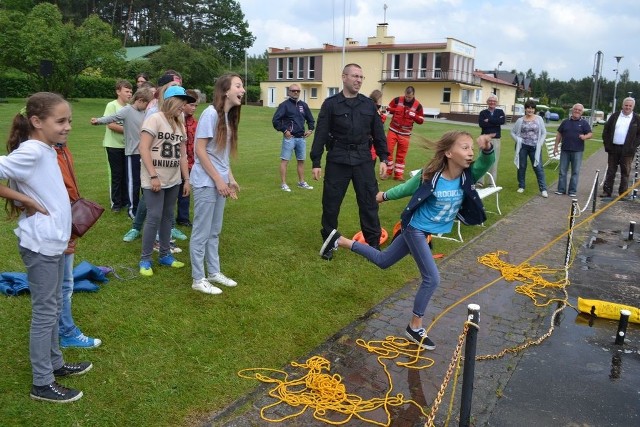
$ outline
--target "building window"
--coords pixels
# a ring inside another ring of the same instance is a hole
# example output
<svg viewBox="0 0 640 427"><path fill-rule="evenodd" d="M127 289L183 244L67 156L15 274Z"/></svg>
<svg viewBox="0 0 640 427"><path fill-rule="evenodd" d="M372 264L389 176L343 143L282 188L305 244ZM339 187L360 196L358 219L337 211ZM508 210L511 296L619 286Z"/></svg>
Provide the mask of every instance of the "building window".
<svg viewBox="0 0 640 427"><path fill-rule="evenodd" d="M420 56L419 74L419 78L426 78L427 76L427 54L425 53L421 53Z"/></svg>
<svg viewBox="0 0 640 427"><path fill-rule="evenodd" d="M337 94L338 92L339 94L339 88L337 87L329 87L328 90L328 96L332 96Z"/></svg>
<svg viewBox="0 0 640 427"><path fill-rule="evenodd" d="M451 101L451 88L450 88L444 87L446 88L443 88L442 102L445 103L450 103Z"/></svg>
<svg viewBox="0 0 640 427"><path fill-rule="evenodd" d="M471 97L470 93L471 91L467 89L462 89L461 92L461 102L465 104L471 103L470 102Z"/></svg>
<svg viewBox="0 0 640 427"><path fill-rule="evenodd" d="M287 57L287 79L293 79L294 75L294 59L293 57L289 57L288 59Z"/></svg>
<svg viewBox="0 0 640 427"><path fill-rule="evenodd" d="M406 61L406 68L405 77L408 78L413 78L414 60L414 55L412 54L407 54Z"/></svg>
<svg viewBox="0 0 640 427"><path fill-rule="evenodd" d="M392 55L392 73L391 77L396 79L400 77L400 55L398 54L394 54L396 55Z"/></svg>
<svg viewBox="0 0 640 427"><path fill-rule="evenodd" d="M317 99L318 95L318 91L317 88L313 87L310 90L310 97L314 99Z"/></svg>
<svg viewBox="0 0 640 427"><path fill-rule="evenodd" d="M443 78L441 66L442 66L442 53L435 53L434 56L433 79L439 79Z"/></svg>
<svg viewBox="0 0 640 427"><path fill-rule="evenodd" d="M315 57L309 57L308 72L308 79L312 80L315 79Z"/></svg>
<svg viewBox="0 0 640 427"><path fill-rule="evenodd" d="M284 75L284 58L277 58L277 74L276 78L280 80L283 79Z"/></svg>
<svg viewBox="0 0 640 427"><path fill-rule="evenodd" d="M300 79L304 79L304 59L303 57L299 57L297 63L298 61L297 74L297 78Z"/></svg>

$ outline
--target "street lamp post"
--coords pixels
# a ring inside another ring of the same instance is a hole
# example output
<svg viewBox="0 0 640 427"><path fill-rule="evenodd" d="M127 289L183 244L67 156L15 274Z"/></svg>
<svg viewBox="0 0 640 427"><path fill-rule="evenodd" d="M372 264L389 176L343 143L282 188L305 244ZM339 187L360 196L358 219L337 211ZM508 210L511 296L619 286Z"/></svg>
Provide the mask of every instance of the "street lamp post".
<svg viewBox="0 0 640 427"><path fill-rule="evenodd" d="M619 73L619 63L623 56L615 56L617 63L616 69L614 71L616 72L614 86L613 104L612 109L612 113L615 113L616 109L617 99L616 100L617 94L618 75Z"/></svg>

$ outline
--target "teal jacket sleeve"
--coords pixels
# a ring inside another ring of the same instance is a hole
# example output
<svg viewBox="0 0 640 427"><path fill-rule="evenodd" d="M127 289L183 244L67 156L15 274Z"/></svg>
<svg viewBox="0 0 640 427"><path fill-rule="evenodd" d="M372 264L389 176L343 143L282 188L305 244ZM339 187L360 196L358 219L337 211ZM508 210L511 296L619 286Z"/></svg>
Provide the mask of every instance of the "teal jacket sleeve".
<svg viewBox="0 0 640 427"><path fill-rule="evenodd" d="M495 161L495 153L492 148L489 153L482 150L479 156L473 163L471 166L471 170L474 180L477 181L488 171Z"/></svg>
<svg viewBox="0 0 640 427"><path fill-rule="evenodd" d="M387 200L395 200L410 196L418 189L421 183L421 172L412 177L404 183L403 183L392 188L385 192Z"/></svg>

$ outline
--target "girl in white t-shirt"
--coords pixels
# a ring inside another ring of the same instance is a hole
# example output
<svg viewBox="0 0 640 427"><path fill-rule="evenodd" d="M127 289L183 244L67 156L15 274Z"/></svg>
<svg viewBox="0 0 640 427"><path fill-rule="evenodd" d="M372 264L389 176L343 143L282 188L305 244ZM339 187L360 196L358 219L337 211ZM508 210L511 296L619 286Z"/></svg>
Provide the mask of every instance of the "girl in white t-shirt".
<svg viewBox="0 0 640 427"><path fill-rule="evenodd" d="M67 388L57 383L55 377L83 374L92 368L91 362L65 363L59 347L58 326L58 317L62 307L62 286L64 270L64 252L67 248L71 233L71 206L53 145L66 142L71 128L71 110L69 104L59 95L41 91L28 98L26 108L14 117L7 146L8 155L0 157L0 179L8 179L10 188L0 185L0 196L13 201L10 211L12 215L19 215L17 228L13 231L18 238L19 251L26 268L32 307L29 348L33 379L30 397L36 400L63 403L74 401L82 398L82 391Z"/></svg>
<svg viewBox="0 0 640 427"><path fill-rule="evenodd" d="M220 294L222 291L210 282L232 287L238 285L235 281L225 276L221 271L218 251L219 237L222 227L224 209L227 198L237 199L239 188L230 167L229 156L237 153L237 136L242 98L245 94L242 80L238 74L230 73L219 77L215 83L213 103L200 116L195 137L195 162L191 171L191 181L194 197L194 213L192 233L190 243L190 255L192 266L192 289L208 294ZM205 261L208 274L205 276Z"/></svg>
<svg viewBox="0 0 640 427"><path fill-rule="evenodd" d="M182 111L186 103L196 102L194 98L186 94L184 87L172 86L164 92L162 105L159 111L146 118L142 125L139 149L143 166L141 170L141 185L147 208L147 215L143 230L140 269L140 274L147 277L153 275L151 260L156 233L159 237L159 264L176 268L184 267L184 263L175 260L170 250L171 229L173 222L173 208L176 203L180 185L184 180L183 193L187 197L190 191L188 167L185 146L186 136Z"/></svg>

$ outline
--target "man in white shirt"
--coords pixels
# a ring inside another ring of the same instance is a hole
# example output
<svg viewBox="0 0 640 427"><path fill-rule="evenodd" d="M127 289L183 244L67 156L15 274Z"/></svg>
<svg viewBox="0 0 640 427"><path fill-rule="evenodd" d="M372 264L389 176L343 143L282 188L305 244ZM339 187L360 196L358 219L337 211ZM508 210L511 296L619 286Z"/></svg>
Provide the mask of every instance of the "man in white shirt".
<svg viewBox="0 0 640 427"><path fill-rule="evenodd" d="M603 193L600 197L611 197L615 178L617 171L619 165L620 169L620 180L618 192L621 195L627 191L631 164L637 148L640 144L640 117L633 112L635 101L633 97L628 97L623 100L621 111L611 115L604 126L603 133L603 141L605 150L608 154L608 167L603 187Z"/></svg>

